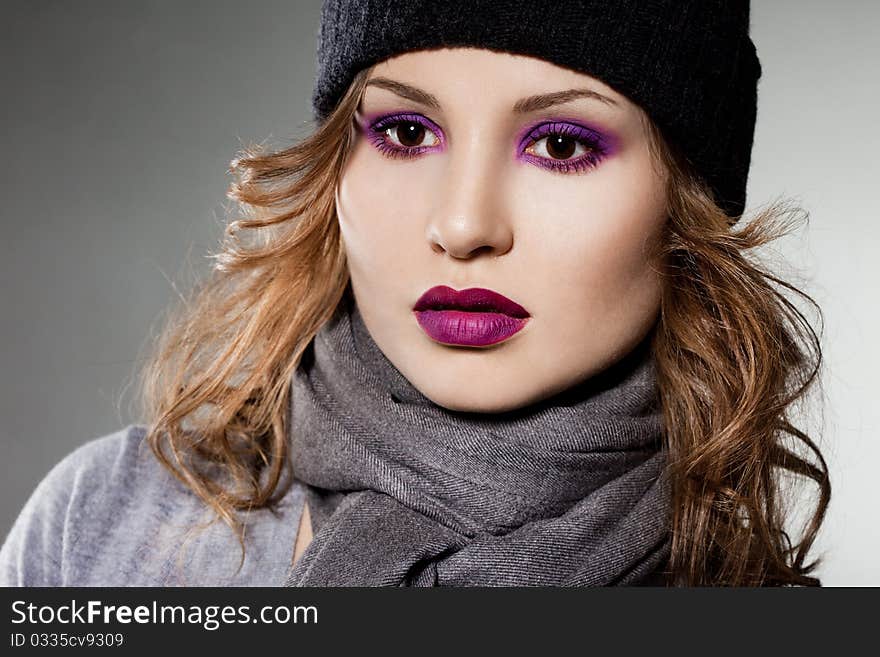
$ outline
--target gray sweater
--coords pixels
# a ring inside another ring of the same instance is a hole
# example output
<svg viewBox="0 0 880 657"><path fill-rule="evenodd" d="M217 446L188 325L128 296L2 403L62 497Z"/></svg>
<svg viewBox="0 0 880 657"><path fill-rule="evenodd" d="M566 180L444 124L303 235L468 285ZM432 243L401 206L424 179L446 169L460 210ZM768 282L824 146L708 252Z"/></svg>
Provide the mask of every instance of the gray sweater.
<svg viewBox="0 0 880 657"><path fill-rule="evenodd" d="M292 560L294 544L305 497L303 485L296 480L274 512L263 508L246 515L246 555L240 569L241 546L230 528L218 519L202 531L196 525L214 517L204 503L158 463L144 438L145 428L133 425L115 433L89 441L63 458L40 482L24 506L0 549L0 586L282 586Z"/></svg>

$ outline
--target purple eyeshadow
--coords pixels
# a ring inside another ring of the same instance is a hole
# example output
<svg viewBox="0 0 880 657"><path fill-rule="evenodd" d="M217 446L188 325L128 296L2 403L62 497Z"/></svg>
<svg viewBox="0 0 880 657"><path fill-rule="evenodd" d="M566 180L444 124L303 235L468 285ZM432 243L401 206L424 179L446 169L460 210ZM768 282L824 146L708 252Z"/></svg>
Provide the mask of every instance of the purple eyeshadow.
<svg viewBox="0 0 880 657"><path fill-rule="evenodd" d="M527 126L520 134L518 140L518 159L549 169L565 172L581 171L594 167L603 159L617 151L617 143L614 138L593 128L583 125L580 121L568 119L557 119ZM560 160L536 156L526 151L529 146L551 135L558 135L574 139L586 147L587 152L576 158Z"/></svg>
<svg viewBox="0 0 880 657"><path fill-rule="evenodd" d="M543 120L526 127L517 137L517 159L531 163L546 169L560 171L566 173L584 171L594 167L606 157L617 151L618 145L616 138L596 129L583 124L580 120L559 118L552 120ZM412 158L424 153L445 149L445 137L443 131L432 121L420 114L402 111L395 113L379 113L363 117L358 122L367 139L382 153L393 158ZM571 138L586 148L585 154L568 159L557 159L534 155L526 151L532 144L552 135L556 135ZM403 147L392 143L386 137L385 131L400 124L411 123L420 125L435 135L439 141L438 145L414 147Z"/></svg>
<svg viewBox="0 0 880 657"><path fill-rule="evenodd" d="M443 132L437 125L422 115L406 112L389 114L380 114L364 117L361 127L368 139L382 152L393 157L410 157L418 155L424 152L442 150L445 139ZM402 123L414 123L422 126L427 130L435 134L440 143L438 145L419 147L403 147L390 143L385 136L385 131L390 128Z"/></svg>

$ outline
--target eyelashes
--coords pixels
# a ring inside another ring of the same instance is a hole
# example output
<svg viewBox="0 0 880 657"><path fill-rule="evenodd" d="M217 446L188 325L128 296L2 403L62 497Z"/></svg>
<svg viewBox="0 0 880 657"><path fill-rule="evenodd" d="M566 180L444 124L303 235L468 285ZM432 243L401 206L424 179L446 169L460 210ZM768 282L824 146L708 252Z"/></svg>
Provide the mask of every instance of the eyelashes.
<svg viewBox="0 0 880 657"><path fill-rule="evenodd" d="M423 152L436 149L441 143L443 134L439 127L420 115L412 114L398 114L391 116L385 117L374 123L367 130L367 137L379 151L392 158L408 158L415 157ZM429 135L433 136L433 142L426 145L402 144L401 139L409 141L420 141Z"/></svg>
<svg viewBox="0 0 880 657"><path fill-rule="evenodd" d="M594 168L609 152L605 138L600 133L579 124L559 121L545 121L526 129L522 137L518 140L517 159L532 163L543 168L564 173L578 173ZM426 152L441 150L444 139L442 130L431 121L418 114L403 113L383 117L369 125L365 130L368 140L384 155L391 158L413 159Z"/></svg>
<svg viewBox="0 0 880 657"><path fill-rule="evenodd" d="M608 150L601 135L583 126L566 122L545 122L526 131L526 135L520 141L519 158L532 163L565 173L585 171L594 167L606 156Z"/></svg>

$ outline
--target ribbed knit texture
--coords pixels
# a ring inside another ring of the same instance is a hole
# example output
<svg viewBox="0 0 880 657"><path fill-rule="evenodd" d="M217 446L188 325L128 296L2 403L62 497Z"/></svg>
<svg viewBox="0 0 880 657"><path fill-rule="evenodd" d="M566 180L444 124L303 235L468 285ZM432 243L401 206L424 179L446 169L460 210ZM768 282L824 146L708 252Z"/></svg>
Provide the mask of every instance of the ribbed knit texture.
<svg viewBox="0 0 880 657"><path fill-rule="evenodd" d="M313 94L315 119L322 121L333 109L358 71L396 54L425 48L471 46L538 57L598 78L645 109L672 145L679 148L712 189L717 203L733 218L743 213L757 107L757 84L762 69L749 33L749 0L555 0L551 2L530 2L519 0L326 0L323 7L318 41L317 72Z"/></svg>
<svg viewBox="0 0 880 657"><path fill-rule="evenodd" d="M450 411L430 401L400 373L372 340L349 289L332 319L320 330L292 379L290 429L294 477L307 484L315 537L288 577L288 586L493 586L542 585L575 586L647 583L666 562L669 552L669 502L654 365L646 343L600 375L553 397L509 413L485 414Z"/></svg>

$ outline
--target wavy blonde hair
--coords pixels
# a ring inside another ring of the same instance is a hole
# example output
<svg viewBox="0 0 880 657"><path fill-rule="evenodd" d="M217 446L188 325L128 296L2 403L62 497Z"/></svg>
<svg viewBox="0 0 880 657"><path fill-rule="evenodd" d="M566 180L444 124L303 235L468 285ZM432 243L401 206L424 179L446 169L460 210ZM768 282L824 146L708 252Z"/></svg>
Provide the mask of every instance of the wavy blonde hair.
<svg viewBox="0 0 880 657"><path fill-rule="evenodd" d="M735 232L705 186L651 122L646 121L654 160L667 171L669 222L659 251L664 288L661 311L651 343L657 362L673 492L672 543L668 582L687 585L814 585L820 582L809 574L817 564L805 562L830 500L828 469L815 443L791 423L790 411L816 379L821 360L820 342L809 321L780 290L796 293L819 310L811 298L763 269L747 254L788 231L793 209L776 203ZM288 384L305 348L339 303L349 278L336 215L334 192L353 142L353 120L369 71L359 73L333 113L306 138L281 151L251 148L231 163L236 177L228 195L241 204L243 215L228 225L212 276L197 286L169 318L141 377L149 443L158 460L197 495L239 536L243 561L245 546L240 513L274 505L291 483L287 445ZM782 484L785 472L807 478L817 483L820 497L799 540L793 543L784 527L788 518Z"/></svg>

